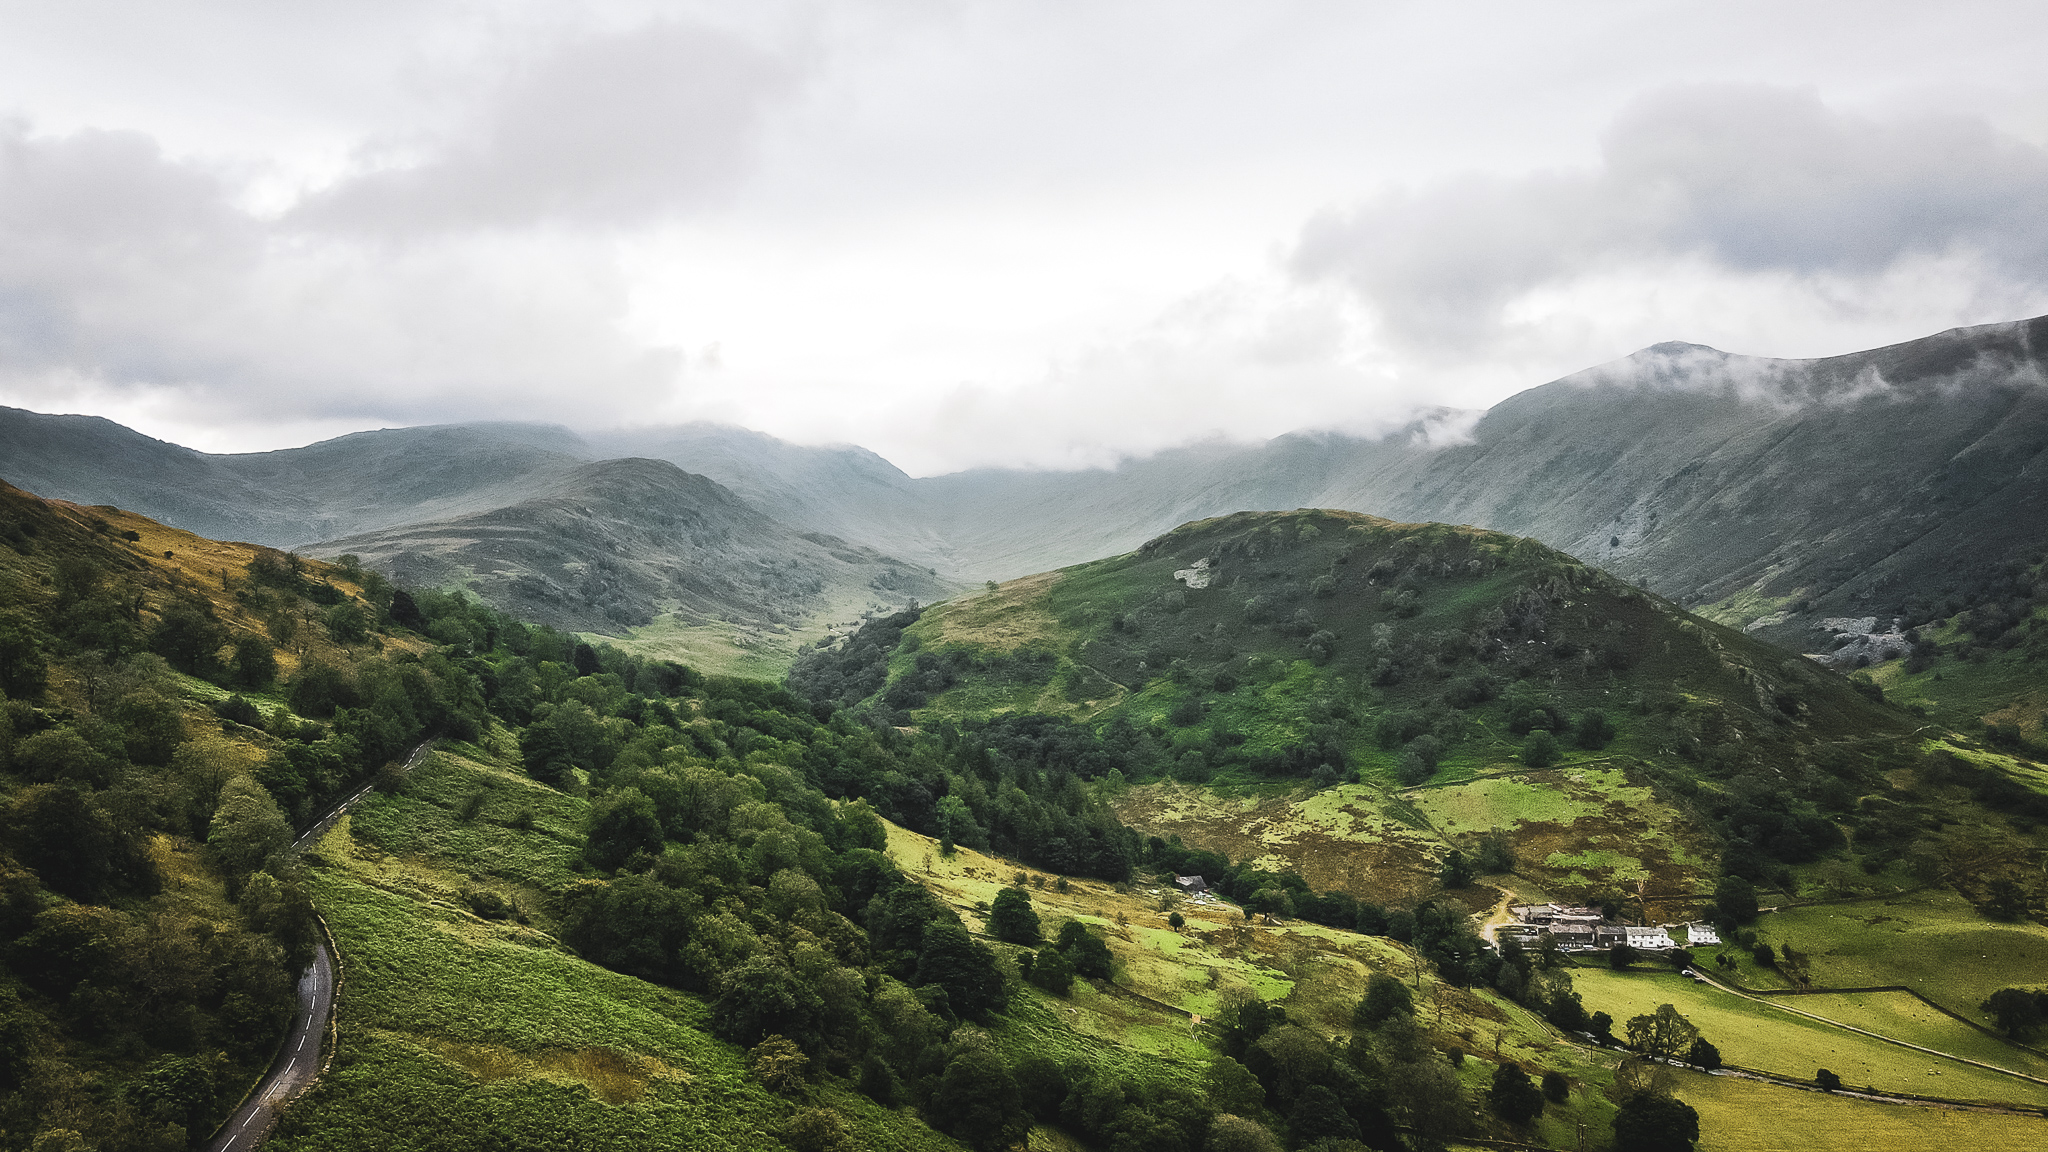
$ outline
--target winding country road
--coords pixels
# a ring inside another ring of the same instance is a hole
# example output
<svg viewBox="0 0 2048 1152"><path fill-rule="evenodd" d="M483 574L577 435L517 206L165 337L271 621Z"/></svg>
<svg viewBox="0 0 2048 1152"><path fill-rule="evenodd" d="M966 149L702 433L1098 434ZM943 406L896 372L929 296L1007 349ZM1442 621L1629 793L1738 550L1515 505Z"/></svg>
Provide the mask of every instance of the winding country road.
<svg viewBox="0 0 2048 1152"><path fill-rule="evenodd" d="M282 1109L313 1083L320 1069L324 1037L333 1006L335 983L332 957L324 941L316 945L314 960L298 981L298 1005L293 1022L271 1066L256 1088L224 1125L208 1147L208 1152L250 1152L263 1144Z"/></svg>
<svg viewBox="0 0 2048 1152"><path fill-rule="evenodd" d="M207 1152L251 1152L262 1145L285 1107L314 1083L320 1070L337 987L334 958L325 938L316 942L313 960L297 981L298 1004L292 1022L268 1071L235 1111L226 1119L207 1147ZM366 785L332 807L290 846L289 853L298 854L332 828L339 818L371 791L373 785ZM401 770L410 773L433 747L432 738L412 749Z"/></svg>

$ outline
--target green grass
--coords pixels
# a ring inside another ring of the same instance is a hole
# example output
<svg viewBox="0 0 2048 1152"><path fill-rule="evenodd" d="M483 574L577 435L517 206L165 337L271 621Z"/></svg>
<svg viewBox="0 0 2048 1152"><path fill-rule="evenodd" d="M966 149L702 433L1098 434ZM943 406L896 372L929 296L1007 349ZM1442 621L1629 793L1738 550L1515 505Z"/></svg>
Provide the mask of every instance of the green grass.
<svg viewBox="0 0 2048 1152"><path fill-rule="evenodd" d="M706 1006L695 997L592 966L565 951L539 927L479 920L458 899L475 866L501 863L515 876L542 878L561 874L559 839L544 831L549 820L567 820L578 801L560 797L532 834L481 823L472 832L445 826L446 812L435 802L475 786L504 786L494 768L447 756L423 771L413 795L375 798L319 842L309 880L314 896L342 950L344 981L338 1012L341 1051L316 1090L292 1110L274 1147L286 1150L421 1150L580 1147L736 1151L776 1146L773 1135L796 1105L767 1093L746 1075L742 1052L705 1032ZM815 1087L813 1100L841 1113L859 1146L922 1152L959 1147L912 1118L884 1110L835 1082ZM353 823L374 829L387 852L356 839ZM417 834L421 845L400 850L391 838Z"/></svg>
<svg viewBox="0 0 2048 1152"><path fill-rule="evenodd" d="M1680 1072L1675 1093L1699 1113L1701 1130L1700 1152L1868 1152L1888 1150L1955 1148L1976 1152L2034 1152L2042 1146L2044 1122L2037 1116L1998 1114L1888 1105L1817 1093L1765 1086L1730 1078ZM1573 1147L1572 1143L1552 1143L1553 1147Z"/></svg>
<svg viewBox="0 0 2048 1152"><path fill-rule="evenodd" d="M1820 1067L1835 1071L1848 1086L1965 1099L2048 1106L2048 1087L1920 1053L1820 1023L1712 987L1697 985L1675 973L1615 972L1592 967L1574 971L1574 982L1589 1010L1609 1012L1619 1036L1628 1018L1653 1012L1660 1004L1671 1003L1719 1048L1725 1062L1809 1081ZM1816 1013L1827 998L1785 998L1789 1006Z"/></svg>
<svg viewBox="0 0 2048 1152"><path fill-rule="evenodd" d="M1765 916L1758 924L1759 937L1773 943L1791 942L1798 951L1811 954L1811 977L1817 986L1856 987L1895 984L1911 987L1942 1006L1983 1024L1991 1021L1979 1006L1990 993L2008 985L2048 980L2048 929L2032 923L2002 924L1988 921L1958 895L1944 889L1847 904L1788 909Z"/></svg>

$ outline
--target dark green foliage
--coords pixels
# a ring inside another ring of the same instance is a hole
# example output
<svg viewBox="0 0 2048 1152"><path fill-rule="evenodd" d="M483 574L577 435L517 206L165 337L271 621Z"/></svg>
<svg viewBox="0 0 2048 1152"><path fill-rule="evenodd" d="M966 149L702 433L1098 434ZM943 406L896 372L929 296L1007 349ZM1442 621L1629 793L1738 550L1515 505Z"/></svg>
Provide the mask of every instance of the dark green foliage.
<svg viewBox="0 0 2048 1152"><path fill-rule="evenodd" d="M1354 1027L1362 1031L1375 1030L1395 1015L1413 1015L1413 996L1405 983L1385 972L1376 972L1369 978L1365 994L1355 1009L1353 1017Z"/></svg>
<svg viewBox="0 0 2048 1152"><path fill-rule="evenodd" d="M1492 874L1513 873L1519 862L1511 845L1504 836L1494 833L1481 838L1473 858L1474 866L1480 874Z"/></svg>
<svg viewBox="0 0 2048 1152"><path fill-rule="evenodd" d="M637 853L653 854L660 851L664 841L664 832L652 801L637 789L627 787L606 795L592 806L584 855L593 866L604 871L617 870Z"/></svg>
<svg viewBox="0 0 2048 1152"><path fill-rule="evenodd" d="M0 611L0 691L10 698L33 699L41 695L47 684L47 665L36 629L26 616L10 611Z"/></svg>
<svg viewBox="0 0 2048 1152"><path fill-rule="evenodd" d="M1297 1144L1310 1144L1323 1139L1356 1140L1360 1137L1359 1126L1347 1113L1333 1091L1321 1084L1312 1084L1298 1094L1288 1114L1288 1129Z"/></svg>
<svg viewBox="0 0 2048 1152"><path fill-rule="evenodd" d="M238 693L225 698L213 706L213 711L222 718L249 727L258 728L263 725L264 719L260 710L253 704Z"/></svg>
<svg viewBox="0 0 2048 1152"><path fill-rule="evenodd" d="M1497 1067L1492 1077L1487 1099L1489 1107L1504 1120L1511 1124L1520 1125L1525 1124L1539 1116L1544 1109L1545 1097L1525 1070L1512 1063L1503 1063Z"/></svg>
<svg viewBox="0 0 2048 1152"><path fill-rule="evenodd" d="M1617 970L1624 969L1639 961L1641 957L1638 950L1624 942L1618 942L1609 949L1607 959L1610 967Z"/></svg>
<svg viewBox="0 0 2048 1152"><path fill-rule="evenodd" d="M1981 1007L1996 1019L1999 1029L2017 1039L2029 1039L2048 1019L2048 991L2014 987L2007 987L1992 993Z"/></svg>
<svg viewBox="0 0 2048 1152"><path fill-rule="evenodd" d="M1553 1070L1546 1070L1543 1075L1541 1091L1547 1102L1561 1104L1566 1103L1570 1097L1570 1082L1563 1073Z"/></svg>
<svg viewBox="0 0 2048 1152"><path fill-rule="evenodd" d="M1032 907L1028 893L1019 888L1009 887L999 892L992 903L986 929L988 933L1005 942L1031 946L1037 945L1041 939L1040 919Z"/></svg>
<svg viewBox="0 0 2048 1152"><path fill-rule="evenodd" d="M203 602L180 600L167 607L148 637L149 649L162 657L178 670L203 677L214 677L220 671L219 650L228 643L228 632L215 618L210 607Z"/></svg>
<svg viewBox="0 0 2048 1152"><path fill-rule="evenodd" d="M159 883L156 871L137 836L121 828L91 791L71 782L30 786L17 794L4 816L5 841L19 861L34 871L48 889L79 901L97 902L120 893L152 893Z"/></svg>
<svg viewBox="0 0 2048 1152"><path fill-rule="evenodd" d="M1453 849L1446 857L1439 869L1438 876L1439 883L1445 888L1457 889L1469 886L1477 875L1477 870L1473 863L1461 850Z"/></svg>
<svg viewBox="0 0 2048 1152"><path fill-rule="evenodd" d="M1817 1071L1814 1082L1822 1091L1831 1093L1840 1090L1843 1085L1840 1076L1830 1070L1823 1068Z"/></svg>
<svg viewBox="0 0 2048 1152"><path fill-rule="evenodd" d="M1754 886L1748 880L1738 876L1724 876L1717 883L1714 897L1716 910L1725 921L1732 925L1748 924L1756 919L1759 910Z"/></svg>
<svg viewBox="0 0 2048 1152"><path fill-rule="evenodd" d="M1030 982L1056 995L1067 996L1075 977L1073 965L1056 946L1049 945L1036 952L1028 977Z"/></svg>
<svg viewBox="0 0 2048 1152"><path fill-rule="evenodd" d="M1684 1057L1687 1063L1707 1071L1719 1069L1722 1065L1722 1058L1717 1047L1702 1036L1693 1042Z"/></svg>
<svg viewBox="0 0 2048 1152"><path fill-rule="evenodd" d="M1070 920L1061 926L1055 945L1065 955L1077 974L1084 977L1106 980L1112 978L1112 956L1103 940L1078 920Z"/></svg>
<svg viewBox="0 0 2048 1152"><path fill-rule="evenodd" d="M144 1116L159 1123L180 1125L188 1132L206 1132L219 1115L215 1061L197 1056L182 1057L168 1056L154 1061L126 1087L127 1096Z"/></svg>
<svg viewBox="0 0 2048 1152"><path fill-rule="evenodd" d="M1641 1092L1631 1096L1621 1104L1613 1123L1616 1152L1691 1152L1699 1136L1698 1114L1691 1107L1668 1095L1654 1092Z"/></svg>
<svg viewBox="0 0 2048 1152"><path fill-rule="evenodd" d="M998 1055L986 1047L970 1046L950 1058L924 1110L933 1126L984 1152L1007 1148L1021 1139L1029 1127L1030 1117L1014 1077Z"/></svg>
<svg viewBox="0 0 2048 1152"><path fill-rule="evenodd" d="M879 1054L870 1053L861 1063L857 1086L858 1090L885 1107L894 1107L901 1097L902 1087L900 1079L888 1063Z"/></svg>
<svg viewBox="0 0 2048 1152"><path fill-rule="evenodd" d="M994 955L986 946L972 939L958 922L936 921L926 926L919 952L913 983L920 986L935 985L945 990L950 1008L963 1018L980 1019L1006 1006L1002 976L995 966Z"/></svg>
<svg viewBox="0 0 2048 1152"><path fill-rule="evenodd" d="M267 687L276 679L278 668L273 647L262 638L252 635L243 635L236 640L233 670L235 682L245 687L261 689Z"/></svg>
<svg viewBox="0 0 2048 1152"><path fill-rule="evenodd" d="M1548 730L1538 729L1528 733L1520 749L1520 758L1526 766L1536 769L1544 768L1556 763L1562 757L1562 751L1556 739Z"/></svg>
<svg viewBox="0 0 2048 1152"><path fill-rule="evenodd" d="M1594 750L1603 749L1617 737L1619 731L1605 712L1599 709L1587 709L1576 718L1573 725L1573 735L1578 746L1583 749Z"/></svg>
<svg viewBox="0 0 2048 1152"><path fill-rule="evenodd" d="M852 705L881 690L887 675L889 655L901 641L903 629L916 622L922 613L910 610L867 622L838 649L814 649L799 655L787 678L792 690L808 699L843 705Z"/></svg>
<svg viewBox="0 0 2048 1152"><path fill-rule="evenodd" d="M562 929L563 940L593 962L651 980L677 982L683 975L679 952L685 942L698 905L692 897L645 876L628 876L611 883L571 892Z"/></svg>
<svg viewBox="0 0 2048 1152"><path fill-rule="evenodd" d="M825 1007L817 992L777 957L757 956L721 974L722 992L712 1007L712 1029L717 1036L744 1047L753 1047L771 1035L786 1036L805 1048L816 1044Z"/></svg>

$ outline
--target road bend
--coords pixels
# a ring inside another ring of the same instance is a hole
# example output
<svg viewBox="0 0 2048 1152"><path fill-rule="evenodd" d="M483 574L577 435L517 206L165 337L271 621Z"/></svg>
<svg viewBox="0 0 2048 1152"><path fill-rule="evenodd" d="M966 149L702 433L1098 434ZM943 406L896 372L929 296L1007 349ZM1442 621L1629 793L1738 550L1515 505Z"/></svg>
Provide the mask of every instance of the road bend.
<svg viewBox="0 0 2048 1152"><path fill-rule="evenodd" d="M292 1023L265 1076L223 1124L207 1147L207 1152L252 1152L266 1140L286 1106L314 1084L320 1070L337 988L334 958L325 938L316 942L312 964L298 977L296 1007ZM324 835L352 807L372 790L367 784L333 806L290 846L289 852L295 856ZM411 772L431 750L434 741L430 739L413 748L403 765L403 772Z"/></svg>

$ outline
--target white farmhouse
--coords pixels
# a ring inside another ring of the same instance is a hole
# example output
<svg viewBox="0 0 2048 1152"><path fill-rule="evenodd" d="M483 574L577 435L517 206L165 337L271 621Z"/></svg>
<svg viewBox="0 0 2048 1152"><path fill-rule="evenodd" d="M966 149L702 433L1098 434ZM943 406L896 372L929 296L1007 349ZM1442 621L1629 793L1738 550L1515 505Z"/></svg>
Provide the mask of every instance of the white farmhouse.
<svg viewBox="0 0 2048 1152"><path fill-rule="evenodd" d="M1633 948L1645 951L1666 951L1676 948L1676 944L1663 927L1624 926L1626 943Z"/></svg>

